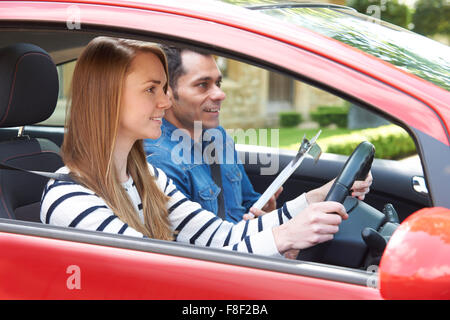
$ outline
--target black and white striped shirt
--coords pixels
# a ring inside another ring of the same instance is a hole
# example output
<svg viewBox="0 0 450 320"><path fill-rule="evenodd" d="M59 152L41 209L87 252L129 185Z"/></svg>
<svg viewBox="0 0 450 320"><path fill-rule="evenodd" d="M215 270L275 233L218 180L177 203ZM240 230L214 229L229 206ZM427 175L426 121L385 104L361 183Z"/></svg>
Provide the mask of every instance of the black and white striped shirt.
<svg viewBox="0 0 450 320"><path fill-rule="evenodd" d="M176 187L163 171L149 164L149 169L152 175L156 177L156 182L159 187L169 198L167 205L170 222L173 230L178 231L176 241L205 246L220 247L241 252L246 252L269 256L279 256L273 237L272 228L287 221L304 209L307 205L306 198L304 194L284 204L281 208L252 220L239 222L235 224L222 220L213 213L202 209L199 204L188 200ZM113 233L139 237L143 237L143 234L132 228L118 218L106 204L103 199L87 188L74 182L70 182L50 180L44 190L41 203L41 221L47 224ZM141 200L131 177L123 186L124 186L142 221L143 215ZM68 173L67 166L56 171L62 173Z"/></svg>

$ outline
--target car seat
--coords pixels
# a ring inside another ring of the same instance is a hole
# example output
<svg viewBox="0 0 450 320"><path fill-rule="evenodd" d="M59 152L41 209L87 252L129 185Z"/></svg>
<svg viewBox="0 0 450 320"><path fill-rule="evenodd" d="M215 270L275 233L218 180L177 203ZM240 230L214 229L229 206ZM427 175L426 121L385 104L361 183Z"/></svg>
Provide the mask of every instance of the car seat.
<svg viewBox="0 0 450 320"><path fill-rule="evenodd" d="M58 76L55 64L47 52L33 44L19 43L0 49L0 128L13 127L21 127L34 124L44 121L52 114L56 106L59 87ZM44 177L17 170L0 169L0 218L16 219L40 222L40 202L44 186L48 179ZM8 141L0 142L0 163L6 165L25 169L52 172L63 166L58 146L49 140L38 138L31 138L21 135L21 128L17 137Z"/></svg>

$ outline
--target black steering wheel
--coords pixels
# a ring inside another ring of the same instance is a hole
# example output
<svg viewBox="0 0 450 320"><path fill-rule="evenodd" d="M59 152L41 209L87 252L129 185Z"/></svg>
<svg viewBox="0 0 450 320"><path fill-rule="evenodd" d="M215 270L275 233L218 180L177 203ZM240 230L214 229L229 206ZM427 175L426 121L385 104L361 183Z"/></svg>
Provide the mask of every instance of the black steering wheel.
<svg viewBox="0 0 450 320"><path fill-rule="evenodd" d="M358 145L346 162L343 168L330 189L330 190L324 201L336 201L342 203L346 209L350 219L343 221L339 227L339 231L334 236L333 240L326 242L317 245L300 251L297 260L317 262L355 268L361 267L368 252L368 247L361 235L363 230L368 227L378 231L385 220L385 216L382 212L355 198L350 197L351 188L356 180L365 180L371 168L375 151L374 145L366 141Z"/></svg>
<svg viewBox="0 0 450 320"><path fill-rule="evenodd" d="M365 141L360 143L347 160L342 170L336 179L325 199L325 201L334 201L343 203L350 192L352 186L356 180L365 180L370 170L373 160L375 152L375 147L369 142Z"/></svg>

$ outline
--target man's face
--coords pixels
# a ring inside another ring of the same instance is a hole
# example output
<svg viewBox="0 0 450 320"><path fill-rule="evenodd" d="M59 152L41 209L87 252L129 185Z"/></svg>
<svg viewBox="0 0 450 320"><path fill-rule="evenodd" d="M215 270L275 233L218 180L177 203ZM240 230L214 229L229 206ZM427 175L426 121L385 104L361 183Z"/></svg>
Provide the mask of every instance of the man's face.
<svg viewBox="0 0 450 320"><path fill-rule="evenodd" d="M183 51L181 56L183 68L185 73L178 78L177 85L174 92L173 90L170 94L172 102L172 107L169 112L167 119L177 127L186 129L193 135L194 121L201 121L203 129L216 128L219 124L219 115L222 101L227 97L220 87L221 86L222 76L217 66L213 57L209 55L203 55L190 51Z"/></svg>

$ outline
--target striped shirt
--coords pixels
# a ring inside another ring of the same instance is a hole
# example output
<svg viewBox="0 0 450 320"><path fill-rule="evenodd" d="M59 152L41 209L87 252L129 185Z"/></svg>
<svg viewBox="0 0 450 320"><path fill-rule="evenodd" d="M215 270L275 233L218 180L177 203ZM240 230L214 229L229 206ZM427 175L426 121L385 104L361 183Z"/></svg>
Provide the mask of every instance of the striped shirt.
<svg viewBox="0 0 450 320"><path fill-rule="evenodd" d="M308 205L304 194L286 203L280 208L257 218L235 224L222 220L213 213L202 209L199 204L188 200L176 187L163 171L149 164L150 173L155 176L157 185L169 198L167 205L170 223L173 231L177 231L176 241L204 246L219 247L230 250L270 256L280 256L275 244L272 228L287 221L304 209ZM70 182L50 180L45 187L42 198L40 216L43 223L61 226L100 231L131 236L143 237L143 234L132 228L118 218L102 199L92 191L75 182ZM143 222L143 213L141 200L131 177L123 185L136 209L137 213ZM63 167L56 172L63 173L69 173L68 167Z"/></svg>

